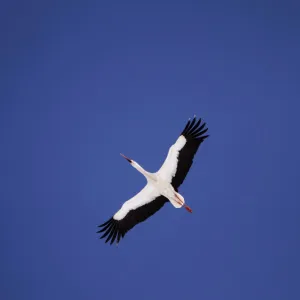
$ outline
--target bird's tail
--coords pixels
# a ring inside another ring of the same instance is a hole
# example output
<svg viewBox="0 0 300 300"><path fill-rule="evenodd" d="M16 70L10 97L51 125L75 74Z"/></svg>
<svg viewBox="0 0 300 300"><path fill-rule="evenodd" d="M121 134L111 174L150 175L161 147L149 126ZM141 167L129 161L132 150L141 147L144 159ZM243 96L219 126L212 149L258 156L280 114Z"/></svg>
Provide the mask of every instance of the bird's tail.
<svg viewBox="0 0 300 300"><path fill-rule="evenodd" d="M192 209L188 206L185 203L184 197L178 193L176 191L174 194L174 198L171 200L170 201L173 205L175 208L179 208L184 207L188 212L192 213Z"/></svg>
<svg viewBox="0 0 300 300"><path fill-rule="evenodd" d="M184 204L185 202L184 197L177 192L174 192L174 197L171 198L173 199L169 199L172 204L175 208L181 208Z"/></svg>

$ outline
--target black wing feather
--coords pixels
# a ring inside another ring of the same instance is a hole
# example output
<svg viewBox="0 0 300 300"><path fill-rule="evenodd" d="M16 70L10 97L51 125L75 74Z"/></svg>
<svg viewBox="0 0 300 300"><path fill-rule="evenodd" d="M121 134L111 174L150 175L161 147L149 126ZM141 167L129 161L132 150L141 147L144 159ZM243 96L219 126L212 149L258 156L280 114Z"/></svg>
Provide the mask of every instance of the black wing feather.
<svg viewBox="0 0 300 300"><path fill-rule="evenodd" d="M196 118L195 116L191 123L190 120L188 122L181 134L186 139L186 143L184 147L179 151L178 162L176 173L173 178L171 183L177 191L179 187L183 182L192 165L194 157L198 149L201 144L209 135L202 135L207 132L208 128L204 128L206 124L204 121L201 125L201 120L200 118L196 124Z"/></svg>
<svg viewBox="0 0 300 300"><path fill-rule="evenodd" d="M116 224L116 229L115 230L112 238L110 244L113 244L116 238L118 233L118 228L117 230L118 224Z"/></svg>
<svg viewBox="0 0 300 300"><path fill-rule="evenodd" d="M111 223L111 224L100 238L101 239L106 237L112 230L114 223Z"/></svg>
<svg viewBox="0 0 300 300"><path fill-rule="evenodd" d="M112 223L109 223L102 228L102 229L97 232L98 233L100 233L106 231L110 226L111 228Z"/></svg>
<svg viewBox="0 0 300 300"><path fill-rule="evenodd" d="M105 242L106 243L111 239L115 231L116 227L116 225L118 224L114 223L110 232L110 233Z"/></svg>
<svg viewBox="0 0 300 300"><path fill-rule="evenodd" d="M124 218L120 220L116 220L113 218L98 227L105 225L106 231L105 231L103 236L101 238L105 237L109 234L108 239L107 237L106 243L111 240L110 244L112 244L116 241L117 245L122 237L124 239L125 234L131 229L138 224L145 221L163 207L165 203L169 201L168 199L161 195L145 205L141 206L134 210L130 210Z"/></svg>

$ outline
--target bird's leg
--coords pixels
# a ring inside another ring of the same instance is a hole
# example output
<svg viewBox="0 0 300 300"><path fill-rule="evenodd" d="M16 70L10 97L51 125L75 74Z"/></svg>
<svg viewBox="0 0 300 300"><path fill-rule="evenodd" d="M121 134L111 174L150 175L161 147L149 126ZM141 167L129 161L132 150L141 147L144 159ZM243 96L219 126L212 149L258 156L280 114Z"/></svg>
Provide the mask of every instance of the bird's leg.
<svg viewBox="0 0 300 300"><path fill-rule="evenodd" d="M186 210L191 213L192 213L192 209L188 206L184 204L185 205L183 205Z"/></svg>
<svg viewBox="0 0 300 300"><path fill-rule="evenodd" d="M176 197L177 201L175 200L178 204L184 207L188 212L192 213L192 209L184 203L183 202L178 196L176 192L175 194L175 199Z"/></svg>
<svg viewBox="0 0 300 300"><path fill-rule="evenodd" d="M183 206L183 202L178 196L176 192L175 195L176 200L175 201L181 206Z"/></svg>

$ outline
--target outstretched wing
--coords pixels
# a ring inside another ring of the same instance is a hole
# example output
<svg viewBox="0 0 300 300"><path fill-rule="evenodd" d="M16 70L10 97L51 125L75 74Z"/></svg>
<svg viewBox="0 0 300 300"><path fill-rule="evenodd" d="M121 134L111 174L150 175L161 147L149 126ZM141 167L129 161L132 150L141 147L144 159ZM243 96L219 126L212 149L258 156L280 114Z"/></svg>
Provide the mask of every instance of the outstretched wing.
<svg viewBox="0 0 300 300"><path fill-rule="evenodd" d="M153 186L148 183L139 193L129 200L125 202L119 211L111 218L106 222L97 227L104 227L96 233L100 233L103 232L103 235L99 238L104 238L108 236L105 242L110 241L110 244L113 244L116 239L117 245L122 237L124 239L125 234L136 225L146 220L160 209L162 208L165 203L169 201L168 199L158 193L158 192Z"/></svg>
<svg viewBox="0 0 300 300"><path fill-rule="evenodd" d="M170 148L166 159L159 171L157 173L160 177L167 181L171 183L177 191L179 187L183 182L193 162L193 159L198 149L201 144L209 135L203 135L207 132L208 128L205 128L206 123L202 122L201 124L201 118L197 121L195 116L193 120L189 120L181 134L175 143Z"/></svg>

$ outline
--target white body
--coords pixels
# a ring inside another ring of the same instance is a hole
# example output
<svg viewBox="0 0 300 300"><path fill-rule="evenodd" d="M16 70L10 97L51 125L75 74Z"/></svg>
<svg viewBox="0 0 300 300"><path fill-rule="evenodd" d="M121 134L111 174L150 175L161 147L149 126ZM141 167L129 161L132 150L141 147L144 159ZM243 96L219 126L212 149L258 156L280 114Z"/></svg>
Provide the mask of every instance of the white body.
<svg viewBox="0 0 300 300"><path fill-rule="evenodd" d="M181 208L185 202L184 197L175 191L172 185L163 179L160 178L159 174L155 173L148 173L148 171L146 176L140 169L140 172L144 174L148 182L146 186L137 194L133 197L124 203L119 211L114 215L114 219L119 220L123 218L129 211L138 208L141 204L146 204L152 201L161 194L168 199L172 204L176 208ZM143 168L136 163L139 168ZM142 171L146 172L145 170Z"/></svg>
<svg viewBox="0 0 300 300"><path fill-rule="evenodd" d="M173 205L173 206L177 208L181 208L183 206L184 202L184 198L180 194L176 192L172 185L163 178L161 177L160 173L154 173L153 175L155 176L157 180L155 181L149 181L148 179L148 184L152 185L158 192L169 200ZM179 205L177 197L180 198L181 202Z"/></svg>
<svg viewBox="0 0 300 300"><path fill-rule="evenodd" d="M145 171L139 164L134 161L130 164L146 177L147 181L147 185L137 194L133 197L124 203L119 211L114 215L114 219L119 220L123 218L130 210L135 209L154 200L154 199L160 195L162 195L168 199L172 204L176 208L180 208L184 205L185 201L183 196L176 192L171 184L172 178L176 172L179 152L184 146L187 140L181 135L177 140L175 144L170 147L167 157L164 163L157 173L152 173Z"/></svg>

